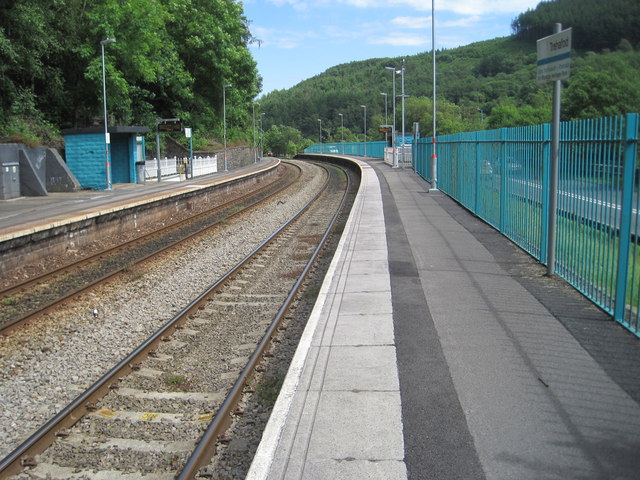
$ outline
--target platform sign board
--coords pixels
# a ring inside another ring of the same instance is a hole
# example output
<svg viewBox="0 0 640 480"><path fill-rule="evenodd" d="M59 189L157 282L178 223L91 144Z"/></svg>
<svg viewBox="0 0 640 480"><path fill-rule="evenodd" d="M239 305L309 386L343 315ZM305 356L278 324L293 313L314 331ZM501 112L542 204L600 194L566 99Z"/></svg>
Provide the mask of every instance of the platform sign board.
<svg viewBox="0 0 640 480"><path fill-rule="evenodd" d="M565 79L570 76L571 54L571 45L572 29L570 28L560 32L538 40L537 43L537 83L543 83Z"/></svg>
<svg viewBox="0 0 640 480"><path fill-rule="evenodd" d="M182 124L178 121L176 122L168 122L158 123L158 130L161 132L170 132L181 131L182 129Z"/></svg>

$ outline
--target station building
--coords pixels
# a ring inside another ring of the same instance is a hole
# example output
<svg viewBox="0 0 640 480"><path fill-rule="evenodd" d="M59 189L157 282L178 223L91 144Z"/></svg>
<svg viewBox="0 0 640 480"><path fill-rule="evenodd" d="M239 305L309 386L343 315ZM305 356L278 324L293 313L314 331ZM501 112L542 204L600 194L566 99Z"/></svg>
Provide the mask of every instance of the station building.
<svg viewBox="0 0 640 480"><path fill-rule="evenodd" d="M91 127L61 130L65 140L66 164L80 183L81 187L102 190L107 188L105 148L105 136L103 127ZM141 126L115 126L107 128L110 135L110 152L111 180L112 184L121 183L138 183L140 175L144 174L144 168L138 168L145 162L145 144L144 135L151 129Z"/></svg>

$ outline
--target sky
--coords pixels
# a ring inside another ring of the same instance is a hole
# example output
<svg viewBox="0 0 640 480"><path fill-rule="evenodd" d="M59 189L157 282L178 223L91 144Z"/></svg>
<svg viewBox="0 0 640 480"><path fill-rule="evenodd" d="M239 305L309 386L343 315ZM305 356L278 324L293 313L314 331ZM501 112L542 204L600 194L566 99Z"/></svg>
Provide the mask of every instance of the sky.
<svg viewBox="0 0 640 480"><path fill-rule="evenodd" d="M372 58L407 56L432 50L432 2L428 0L243 0L242 2L252 35L257 39L249 48L258 66L258 70L263 79L262 95L277 89L287 89L336 65ZM484 40L511 35L511 22L518 14L536 7L540 0L435 0L436 36L436 49L453 48Z"/></svg>

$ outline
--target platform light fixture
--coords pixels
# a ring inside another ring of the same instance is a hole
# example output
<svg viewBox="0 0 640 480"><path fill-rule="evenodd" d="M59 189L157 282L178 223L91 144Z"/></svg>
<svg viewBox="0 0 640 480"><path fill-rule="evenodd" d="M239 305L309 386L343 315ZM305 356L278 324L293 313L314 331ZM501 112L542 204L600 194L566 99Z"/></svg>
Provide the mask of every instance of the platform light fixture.
<svg viewBox="0 0 640 480"><path fill-rule="evenodd" d="M402 95L401 93L402 101L402 109L401 107L402 113L402 169L405 165L405 99L407 95L405 95L405 61L403 58L402 62L403 62L401 70L401 85Z"/></svg>
<svg viewBox="0 0 640 480"><path fill-rule="evenodd" d="M367 157L367 151L366 132L366 105L360 105L364 110L364 157Z"/></svg>
<svg viewBox="0 0 640 480"><path fill-rule="evenodd" d="M338 113L338 114L341 118L341 137L342 151L343 156L344 154L344 114L342 113Z"/></svg>
<svg viewBox="0 0 640 480"><path fill-rule="evenodd" d="M389 128L388 127L388 93L386 92L381 92L381 93L385 98L385 129ZM388 142L388 132L385 132L385 147Z"/></svg>
<svg viewBox="0 0 640 480"><path fill-rule="evenodd" d="M264 153L263 149L264 145L264 136L263 121L265 114L265 112L260 112L259 118L260 122L260 159L262 159Z"/></svg>
<svg viewBox="0 0 640 480"><path fill-rule="evenodd" d="M224 84L223 87L223 127L224 149L224 171L226 172L228 171L227 156L227 145L226 122L226 88L231 87L231 84Z"/></svg>
<svg viewBox="0 0 640 480"><path fill-rule="evenodd" d="M110 139L108 131L107 111L106 100L106 86L105 63L105 53L104 47L108 44L116 43L115 38L108 38L100 41L101 48L102 68L103 96L104 118L105 144L105 152L106 156L105 160L106 174L106 183L107 185L106 190L112 190L109 151Z"/></svg>
<svg viewBox="0 0 640 480"><path fill-rule="evenodd" d="M255 107L257 103L257 102L252 102L252 109L253 131L253 148L254 164L257 163L257 154L256 133L256 128Z"/></svg>
<svg viewBox="0 0 640 480"><path fill-rule="evenodd" d="M436 41L435 30L435 0L432 0L432 47L433 69L433 126L432 149L432 180L431 184L432 186L430 191L438 192L437 163L437 156L436 129L437 125L436 118L436 57L435 43Z"/></svg>
<svg viewBox="0 0 640 480"><path fill-rule="evenodd" d="M391 66L386 66L385 69L392 71L393 97L393 116L392 139L393 165L393 168L397 168L396 143L396 84L395 77L397 72L395 67Z"/></svg>
<svg viewBox="0 0 640 480"><path fill-rule="evenodd" d="M319 125L319 137L320 151L321 155L323 153L322 136L322 121L319 117L318 119Z"/></svg>

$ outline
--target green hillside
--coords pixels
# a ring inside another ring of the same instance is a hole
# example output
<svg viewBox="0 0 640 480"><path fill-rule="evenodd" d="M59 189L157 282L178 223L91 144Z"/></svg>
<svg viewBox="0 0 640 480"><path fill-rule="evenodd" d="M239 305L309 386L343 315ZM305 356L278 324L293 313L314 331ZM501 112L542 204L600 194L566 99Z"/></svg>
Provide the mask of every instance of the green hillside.
<svg viewBox="0 0 640 480"><path fill-rule="evenodd" d="M223 84L232 84L227 90L227 118L232 126L230 137L248 137L251 127L251 102L260 90L260 79L255 62L248 49L248 44L253 41L241 3L234 0L199 1L185 0L103 0L96 2L81 0L7 0L0 3L0 141L11 141L56 143L58 129L69 127L81 127L103 123L101 41L110 37L117 40L105 46L106 86L111 124L155 126L156 118L181 118L198 133L212 133L222 137Z"/></svg>
<svg viewBox="0 0 640 480"><path fill-rule="evenodd" d="M13 0L0 3L0 141L58 144L60 128L102 123L102 77L100 41L114 36L118 42L105 46L108 106L111 123L155 126L155 119L179 117L193 127L199 142L222 137L223 84L232 84L226 92L230 141L252 140L252 103L260 88L261 79L247 45L254 41L241 3L236 0L195 1L119 0L88 2L81 0ZM574 52L571 78L564 83L563 102L565 120L640 111L640 0L556 0L543 2L512 20L513 35L437 52L438 134L545 122L550 120L552 87L535 83L535 40L552 32L555 21L573 29ZM271 92L260 99L268 145L277 153L284 148L290 152L319 137L317 117L322 119L323 140L340 139L340 113L344 114L346 140L362 139L363 104L367 105L367 139L382 139L377 128L384 123L384 98L379 92L392 93L390 65L401 69L403 58L379 58L339 65L288 90ZM409 131L413 122L420 122L423 136L432 134L432 55L427 52L404 58L406 76L406 124Z"/></svg>
<svg viewBox="0 0 640 480"><path fill-rule="evenodd" d="M453 49L437 51L438 134L542 123L551 120L551 85L538 85L535 78L536 66L536 39L551 34L555 22L562 22L564 28L572 27L574 47L571 78L563 84L563 119L585 118L640 111L640 3L635 0L612 0L606 3L588 0L557 0L539 4L537 8L521 14L513 22L514 35L473 44ZM392 92L392 74L385 66L402 67L403 57L370 59L336 66L287 90L271 92L261 99L261 110L265 112L265 126L286 125L299 130L306 137L317 141L319 135L317 117L322 119L323 141L340 140L340 113L344 114L346 136L350 141L357 138L353 133L362 135L363 115L361 104L368 106L368 139L382 139L377 126L384 124L384 96L379 92ZM432 135L432 60L431 51L404 58L406 77L406 123L408 132L415 121L420 122L422 135ZM400 94L400 75L397 75L397 94ZM397 125L402 120L398 110Z"/></svg>

